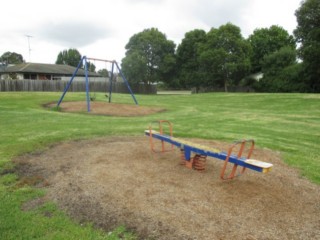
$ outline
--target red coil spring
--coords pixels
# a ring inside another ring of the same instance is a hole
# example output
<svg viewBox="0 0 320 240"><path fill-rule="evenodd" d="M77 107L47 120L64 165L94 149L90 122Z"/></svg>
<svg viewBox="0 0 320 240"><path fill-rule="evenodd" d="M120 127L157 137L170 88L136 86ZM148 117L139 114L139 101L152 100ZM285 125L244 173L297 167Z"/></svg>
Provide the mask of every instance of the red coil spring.
<svg viewBox="0 0 320 240"><path fill-rule="evenodd" d="M193 158L193 168L196 170L201 172L205 170L206 160L207 156L198 154L196 154Z"/></svg>

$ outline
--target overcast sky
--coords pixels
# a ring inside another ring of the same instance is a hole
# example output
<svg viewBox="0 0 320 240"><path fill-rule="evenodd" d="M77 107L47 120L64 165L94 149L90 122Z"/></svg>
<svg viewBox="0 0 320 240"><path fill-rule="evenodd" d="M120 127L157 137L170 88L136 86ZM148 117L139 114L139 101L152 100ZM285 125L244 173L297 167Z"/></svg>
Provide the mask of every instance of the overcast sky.
<svg viewBox="0 0 320 240"><path fill-rule="evenodd" d="M291 35L296 26L295 10L299 8L301 0L116 0L112 1L106 0L80 0L76 1L60 0L11 0L1 2L0 47L0 56L7 51L15 52L21 54L27 62L48 63L54 63L60 51L71 48L76 48L84 56L120 61L125 55L125 47L131 36L148 28L155 27L178 45L186 32L196 29L201 29L208 31L213 27L217 28L222 25L230 22L240 27L244 37L248 37L257 28L269 27L274 24L285 28ZM29 50L28 39L30 44L31 51L29 57Z"/></svg>

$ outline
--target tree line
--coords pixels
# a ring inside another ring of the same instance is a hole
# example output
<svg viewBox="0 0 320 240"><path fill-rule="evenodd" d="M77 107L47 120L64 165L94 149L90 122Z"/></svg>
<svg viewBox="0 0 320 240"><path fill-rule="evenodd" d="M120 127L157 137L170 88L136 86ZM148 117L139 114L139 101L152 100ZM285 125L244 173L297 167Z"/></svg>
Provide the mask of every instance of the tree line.
<svg viewBox="0 0 320 240"><path fill-rule="evenodd" d="M198 28L186 33L180 44L176 47L173 41L167 39L165 34L154 28L147 29L132 36L125 48L127 53L122 61L122 69L129 81L149 83L162 83L169 88L194 88L198 90L202 88L207 89L224 88L226 92L230 86L247 86L261 92L320 92L320 0L304 0L295 13L298 24L293 36L280 26L256 29L246 40L241 34L241 29L232 23L228 23L217 28L212 28L207 32ZM254 77L256 73L260 73L261 79Z"/></svg>
<svg viewBox="0 0 320 240"><path fill-rule="evenodd" d="M152 84L156 83L168 88L185 89L195 88L197 92L201 89L209 90L223 87L226 92L229 87L241 86L251 88L259 92L320 92L320 0L304 0L296 11L297 26L292 36L280 26L273 25L268 28L258 28L247 38L242 37L240 28L232 23L228 23L217 28L212 28L207 32L201 29L195 29L186 33L178 46L172 41L167 39L166 35L155 28L146 29L132 36L125 47L126 51L125 56L122 60L121 67L129 82L136 83ZM77 67L82 55L75 49L69 49L59 53L55 64L66 64ZM8 52L0 57L0 62L11 61L15 63L23 61L22 55ZM91 71L95 71L95 65L89 62L87 67ZM105 76L109 74L105 68L99 72ZM257 78L257 74L262 78Z"/></svg>

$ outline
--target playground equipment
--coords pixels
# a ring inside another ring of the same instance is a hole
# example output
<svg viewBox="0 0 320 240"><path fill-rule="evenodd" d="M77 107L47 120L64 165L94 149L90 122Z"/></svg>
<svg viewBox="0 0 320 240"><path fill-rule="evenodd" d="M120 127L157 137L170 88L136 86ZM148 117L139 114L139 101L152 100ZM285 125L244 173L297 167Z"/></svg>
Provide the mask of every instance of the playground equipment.
<svg viewBox="0 0 320 240"><path fill-rule="evenodd" d="M182 164L185 164L187 168L194 169L200 171L204 171L207 157L213 157L224 161L224 163L219 177L224 180L233 179L235 176L242 175L247 168L258 172L265 173L269 172L272 168L273 164L256 160L250 158L254 149L254 139L236 141L233 145L231 145L226 153L225 152L212 148L173 137L173 128L172 123L166 120L160 120L155 123L158 123L159 131L152 130L152 122L149 126L149 130L145 130L145 135L149 137L151 149L154 152L166 152L174 150L174 146L180 148ZM161 147L159 151L155 147L154 139L161 140ZM227 164L233 164L230 174L226 176ZM242 157L247 143L250 146L246 157ZM169 135L165 134L163 124L166 124L169 129ZM242 167L242 168L237 175L236 175L238 166ZM237 154L233 154L237 146L239 149ZM191 153L195 154L192 158ZM166 146L165 143L169 143Z"/></svg>
<svg viewBox="0 0 320 240"><path fill-rule="evenodd" d="M88 60L99 61L112 64L111 70L110 83L109 94L108 96L110 104L112 97L112 81L114 74L115 68L117 68L118 72L119 72L131 95L136 105L138 105L138 103L130 87L128 82L125 77L117 62L114 60L106 60L94 58L88 58L84 55L79 62L77 67L68 83L67 84L62 95L59 100L57 104L57 107L59 107L64 97L71 85L79 69L82 65L83 63L85 72L86 90L87 111L90 112L90 99L89 88L88 67Z"/></svg>

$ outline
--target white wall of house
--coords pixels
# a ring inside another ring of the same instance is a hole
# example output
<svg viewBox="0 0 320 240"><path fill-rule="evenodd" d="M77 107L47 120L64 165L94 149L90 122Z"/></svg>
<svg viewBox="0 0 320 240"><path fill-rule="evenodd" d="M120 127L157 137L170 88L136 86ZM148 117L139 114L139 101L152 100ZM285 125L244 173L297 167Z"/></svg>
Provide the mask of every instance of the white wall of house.
<svg viewBox="0 0 320 240"><path fill-rule="evenodd" d="M1 74L0 77L1 80L6 80L11 79L9 74L5 73L6 74ZM21 80L23 79L23 74L18 74L20 73L16 74L16 79Z"/></svg>

